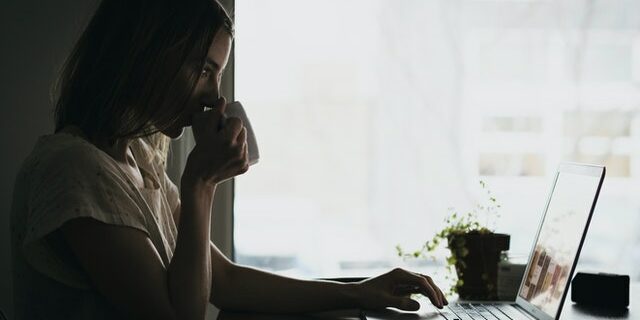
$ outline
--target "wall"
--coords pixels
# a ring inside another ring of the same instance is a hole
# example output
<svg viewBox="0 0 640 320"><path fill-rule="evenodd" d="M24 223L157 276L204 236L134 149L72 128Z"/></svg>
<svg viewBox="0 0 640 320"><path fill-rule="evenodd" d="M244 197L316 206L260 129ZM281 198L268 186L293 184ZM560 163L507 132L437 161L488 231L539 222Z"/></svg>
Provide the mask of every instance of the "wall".
<svg viewBox="0 0 640 320"><path fill-rule="evenodd" d="M0 124L1 155L0 162L0 308L12 319L12 303L9 219L14 177L21 163L31 149L38 136L53 132L52 113L53 107L49 97L49 89L74 42L88 21L97 4L97 0L58 0L54 1L4 0L0 3L0 71L0 105L1 109Z"/></svg>

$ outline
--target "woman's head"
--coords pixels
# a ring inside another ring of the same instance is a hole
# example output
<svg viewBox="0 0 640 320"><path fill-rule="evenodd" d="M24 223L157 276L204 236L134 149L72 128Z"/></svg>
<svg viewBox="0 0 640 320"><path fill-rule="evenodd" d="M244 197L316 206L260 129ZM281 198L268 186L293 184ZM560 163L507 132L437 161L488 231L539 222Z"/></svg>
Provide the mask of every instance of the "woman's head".
<svg viewBox="0 0 640 320"><path fill-rule="evenodd" d="M174 137L181 133L183 127L188 125L192 114L204 104L212 104L218 97L219 78L227 58L233 31L233 24L227 13L216 0L103 0L68 59L58 84L59 96L56 105L55 123L57 131L68 125L78 126L92 142L111 143L118 139L147 136L159 131ZM216 55L218 71L209 67L212 55Z"/></svg>

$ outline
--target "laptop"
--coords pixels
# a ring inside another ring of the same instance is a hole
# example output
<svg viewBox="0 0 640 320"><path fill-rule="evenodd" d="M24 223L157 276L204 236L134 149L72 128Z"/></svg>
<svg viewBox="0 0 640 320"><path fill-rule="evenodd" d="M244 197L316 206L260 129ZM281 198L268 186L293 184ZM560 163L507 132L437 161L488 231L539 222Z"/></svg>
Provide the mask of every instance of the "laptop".
<svg viewBox="0 0 640 320"><path fill-rule="evenodd" d="M433 318L453 320L457 319L464 320L473 319L546 320L559 319L561 311L579 255L599 194L605 174L605 167L601 166L569 163L563 163L559 167L555 175L525 272L515 302L504 302L452 303L441 310ZM376 317L367 315L368 320Z"/></svg>

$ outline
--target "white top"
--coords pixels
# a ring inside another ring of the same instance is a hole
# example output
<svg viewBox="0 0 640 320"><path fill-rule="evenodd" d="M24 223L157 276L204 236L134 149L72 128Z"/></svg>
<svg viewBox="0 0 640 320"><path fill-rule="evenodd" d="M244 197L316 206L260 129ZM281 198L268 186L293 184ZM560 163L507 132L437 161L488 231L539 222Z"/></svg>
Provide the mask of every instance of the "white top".
<svg viewBox="0 0 640 320"><path fill-rule="evenodd" d="M149 158L144 150L150 150L150 146L142 139L135 139L130 146L145 181L145 188L136 188L130 178L110 156L87 141L65 132L41 137L24 163L16 178L11 218L11 228L14 286L14 300L16 319L122 319L112 305L91 286L87 275L76 260L58 230L66 222L74 218L88 217L107 224L133 228L143 231L150 239L167 267L173 254L177 237L177 231L172 213L179 203L179 191L166 175L162 163Z"/></svg>

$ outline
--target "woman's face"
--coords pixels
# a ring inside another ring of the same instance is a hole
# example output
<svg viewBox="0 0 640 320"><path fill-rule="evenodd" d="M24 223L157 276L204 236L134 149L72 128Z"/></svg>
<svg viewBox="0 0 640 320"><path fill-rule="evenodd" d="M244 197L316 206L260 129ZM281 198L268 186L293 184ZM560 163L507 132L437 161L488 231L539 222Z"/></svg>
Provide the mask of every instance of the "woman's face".
<svg viewBox="0 0 640 320"><path fill-rule="evenodd" d="M212 107L220 95L219 91L220 89L221 78L228 61L231 47L232 39L230 35L225 31L219 30L215 36L208 51L204 66L199 66L201 69L194 91L189 102L186 106L179 119L170 127L160 132L173 139L177 139L182 135L184 128L191 125L191 119L195 113L204 111L204 106Z"/></svg>

